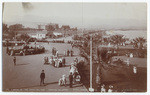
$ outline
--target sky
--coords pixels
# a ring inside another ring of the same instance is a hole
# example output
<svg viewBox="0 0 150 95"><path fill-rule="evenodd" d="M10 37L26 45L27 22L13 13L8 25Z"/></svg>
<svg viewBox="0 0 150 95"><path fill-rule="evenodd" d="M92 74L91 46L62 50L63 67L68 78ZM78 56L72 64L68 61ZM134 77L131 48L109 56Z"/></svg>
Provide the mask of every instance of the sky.
<svg viewBox="0 0 150 95"><path fill-rule="evenodd" d="M105 29L128 28L146 29L147 25L147 4L145 3L49 3L37 3L33 2L29 3L23 3L19 2L15 3L8 2L4 4L3 17L3 22L9 25L12 24L16 23L20 23L27 27L37 27L37 24L56 23L57 23L61 26L62 25L69 25L72 27L84 28L91 29L100 29L104 28Z"/></svg>

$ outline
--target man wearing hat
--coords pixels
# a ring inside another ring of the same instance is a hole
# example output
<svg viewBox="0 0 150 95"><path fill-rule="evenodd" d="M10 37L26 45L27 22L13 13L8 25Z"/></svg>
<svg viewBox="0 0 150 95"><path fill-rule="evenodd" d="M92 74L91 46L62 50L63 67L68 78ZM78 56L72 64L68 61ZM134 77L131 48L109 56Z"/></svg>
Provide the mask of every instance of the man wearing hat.
<svg viewBox="0 0 150 95"><path fill-rule="evenodd" d="M44 84L45 74L43 69L40 75L40 80L41 78L40 85L43 84Z"/></svg>

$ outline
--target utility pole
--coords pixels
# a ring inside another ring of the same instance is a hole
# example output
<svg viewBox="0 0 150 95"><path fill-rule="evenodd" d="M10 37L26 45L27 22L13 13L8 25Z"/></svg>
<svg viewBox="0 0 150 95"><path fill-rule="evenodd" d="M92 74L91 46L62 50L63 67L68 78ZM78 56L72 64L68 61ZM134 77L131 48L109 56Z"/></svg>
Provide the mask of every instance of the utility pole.
<svg viewBox="0 0 150 95"><path fill-rule="evenodd" d="M90 92L94 92L94 89L92 87L92 37L91 35L90 42L90 86L89 90Z"/></svg>

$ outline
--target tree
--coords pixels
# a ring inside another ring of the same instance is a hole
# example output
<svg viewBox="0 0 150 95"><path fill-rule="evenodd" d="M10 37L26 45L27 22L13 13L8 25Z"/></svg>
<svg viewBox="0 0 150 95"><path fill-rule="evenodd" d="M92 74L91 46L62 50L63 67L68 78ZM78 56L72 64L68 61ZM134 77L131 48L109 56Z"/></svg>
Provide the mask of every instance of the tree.
<svg viewBox="0 0 150 95"><path fill-rule="evenodd" d="M55 36L52 31L50 31L45 35L51 38L54 38Z"/></svg>
<svg viewBox="0 0 150 95"><path fill-rule="evenodd" d="M46 25L45 27L47 31L54 31L55 29L54 25Z"/></svg>
<svg viewBox="0 0 150 95"><path fill-rule="evenodd" d="M16 38L16 36L18 33L19 32L13 31L10 32L9 30L10 39L11 38Z"/></svg>
<svg viewBox="0 0 150 95"><path fill-rule="evenodd" d="M135 48L137 52L136 53L138 57L144 57L146 54L144 47L145 42L146 44L146 39L143 38L145 37L138 37L134 39L133 38L132 42L131 42L134 48L134 50Z"/></svg>
<svg viewBox="0 0 150 95"><path fill-rule="evenodd" d="M70 26L68 25L62 25L61 29L66 30L70 30Z"/></svg>
<svg viewBox="0 0 150 95"><path fill-rule="evenodd" d="M22 40L26 41L26 43L28 39L31 38L26 32L25 34L21 34L21 36L20 36Z"/></svg>
<svg viewBox="0 0 150 95"><path fill-rule="evenodd" d="M7 24L2 23L4 24L2 24L3 26L2 25L3 33L6 32L8 32L8 28Z"/></svg>
<svg viewBox="0 0 150 95"><path fill-rule="evenodd" d="M134 41L130 42L132 43L134 48L137 49L143 49L143 45L146 41L147 40L143 38L145 37L138 37L132 40Z"/></svg>
<svg viewBox="0 0 150 95"><path fill-rule="evenodd" d="M99 79L97 83L97 85L101 85L103 83L102 70L103 69L108 70L112 70L112 67L109 63L108 65L108 61L115 55L111 54L108 54L108 50L106 48L102 48L98 46L102 44L102 35L96 34L92 36L93 40L92 39L93 48L92 46L92 51L93 55L92 53L93 64L98 63L97 69L97 73L96 76L100 77L97 79ZM76 47L78 47L80 50L80 55L86 59L87 63L91 62L90 61L89 58L90 60L90 35L86 35L88 36L83 36L82 39L83 43L81 44L75 43L77 44ZM125 67L124 64L121 64L121 65L119 65L116 67L126 68L126 65ZM116 37L117 36L113 36L115 37L119 39L123 38L119 36ZM118 41L114 40L117 42L115 42L116 44L121 43L117 40ZM124 66L120 66L122 65L123 65ZM94 69L96 69L95 67Z"/></svg>
<svg viewBox="0 0 150 95"><path fill-rule="evenodd" d="M13 24L15 25L10 25L9 27L9 31L12 32L14 32L22 30L24 27L22 24Z"/></svg>
<svg viewBox="0 0 150 95"><path fill-rule="evenodd" d="M17 32L21 30L25 27L21 24L13 24L15 25L10 25L9 28L9 34L11 37L12 38L16 38L16 35L19 33Z"/></svg>
<svg viewBox="0 0 150 95"><path fill-rule="evenodd" d="M80 55L86 59L87 61L88 62L89 62L90 52L90 35L88 35L81 37L81 36L77 38L80 38L81 43L75 43L76 45L75 46L80 49ZM93 36L93 48L92 46L93 50L93 60L96 61L97 60L96 56L97 57L96 53L97 55L97 49L100 44L101 44L102 40L102 35L100 34L96 34L94 35Z"/></svg>
<svg viewBox="0 0 150 95"><path fill-rule="evenodd" d="M114 47L115 45L118 50L119 46L120 45L124 42L125 42L125 39L123 37L125 36L121 35L114 35L110 37L111 39L111 43L114 44Z"/></svg>

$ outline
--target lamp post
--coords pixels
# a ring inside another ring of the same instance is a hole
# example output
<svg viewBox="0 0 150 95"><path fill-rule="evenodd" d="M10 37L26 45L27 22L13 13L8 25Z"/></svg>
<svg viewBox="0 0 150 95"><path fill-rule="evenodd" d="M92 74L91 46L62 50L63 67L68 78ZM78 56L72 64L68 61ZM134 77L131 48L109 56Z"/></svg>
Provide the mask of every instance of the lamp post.
<svg viewBox="0 0 150 95"><path fill-rule="evenodd" d="M92 87L92 36L90 39L90 86L89 90L90 92L94 92L94 89Z"/></svg>

